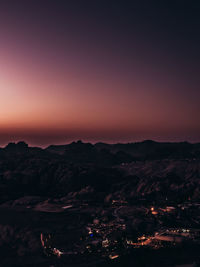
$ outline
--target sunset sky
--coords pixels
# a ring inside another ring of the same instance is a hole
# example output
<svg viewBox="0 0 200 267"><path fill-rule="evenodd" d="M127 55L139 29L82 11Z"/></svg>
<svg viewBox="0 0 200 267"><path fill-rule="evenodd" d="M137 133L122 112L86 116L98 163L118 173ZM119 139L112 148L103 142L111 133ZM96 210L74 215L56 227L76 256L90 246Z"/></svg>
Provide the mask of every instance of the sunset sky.
<svg viewBox="0 0 200 267"><path fill-rule="evenodd" d="M41 0L11 1L7 0L0 3L0 146L4 145L11 141L23 140L32 145L45 146L52 144L62 144L79 139L86 141L126 142L150 139L161 141L181 141L200 142L200 4L194 4L198 1L136 1L132 1L92 0L73 0L65 1Z"/></svg>

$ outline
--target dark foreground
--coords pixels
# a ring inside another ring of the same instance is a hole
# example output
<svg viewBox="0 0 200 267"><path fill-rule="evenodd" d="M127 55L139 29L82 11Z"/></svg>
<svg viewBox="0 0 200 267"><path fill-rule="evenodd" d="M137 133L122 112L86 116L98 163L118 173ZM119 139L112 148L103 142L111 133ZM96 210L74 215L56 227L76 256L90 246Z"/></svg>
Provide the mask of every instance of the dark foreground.
<svg viewBox="0 0 200 267"><path fill-rule="evenodd" d="M25 143L11 144L5 148L0 150L0 215L0 267L28 267L97 266L106 266L191 267L200 266L200 175L199 144L191 145L187 143L175 144L162 144L149 141L138 144L111 146L104 144L92 145L79 142L64 146L54 146L43 150L39 148L28 148Z"/></svg>
<svg viewBox="0 0 200 267"><path fill-rule="evenodd" d="M198 218L200 218L200 204L189 202L167 207L149 206L145 203L129 204L125 202L120 203L116 201L110 204L91 203L57 199L51 200L44 200L43 202L31 204L31 197L27 198L30 204L26 206L23 204L13 207L3 206L0 211L1 213L1 224L0 228L1 236L1 266L103 266L146 266L199 266L200 254L200 231ZM195 212L195 219L192 218Z"/></svg>

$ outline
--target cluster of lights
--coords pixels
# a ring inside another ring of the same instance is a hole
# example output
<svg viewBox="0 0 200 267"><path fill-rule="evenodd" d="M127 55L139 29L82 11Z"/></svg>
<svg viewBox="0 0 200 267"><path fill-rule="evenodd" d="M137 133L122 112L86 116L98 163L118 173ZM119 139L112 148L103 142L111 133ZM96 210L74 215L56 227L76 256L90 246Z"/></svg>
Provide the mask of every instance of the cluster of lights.
<svg viewBox="0 0 200 267"><path fill-rule="evenodd" d="M63 252L56 248L53 249L53 254L57 256L57 257L61 257L62 254L65 254Z"/></svg>

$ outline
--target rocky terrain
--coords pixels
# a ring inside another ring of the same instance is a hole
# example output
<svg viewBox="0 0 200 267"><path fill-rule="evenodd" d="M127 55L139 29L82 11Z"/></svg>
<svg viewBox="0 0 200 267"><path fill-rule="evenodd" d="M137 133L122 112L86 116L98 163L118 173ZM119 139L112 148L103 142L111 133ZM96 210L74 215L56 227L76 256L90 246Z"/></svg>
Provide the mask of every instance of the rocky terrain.
<svg viewBox="0 0 200 267"><path fill-rule="evenodd" d="M69 238L72 225L75 239L70 243L77 244L73 251L79 255L86 255L84 261L68 260L68 264L80 266L88 266L94 256L96 263L91 266L97 266L99 255L111 259L119 256L123 259L125 251L130 251L124 243L129 238L136 239L143 235L153 235L162 228L166 229L170 227L182 227L196 229L200 229L200 213L198 204L200 200L200 144L180 143L159 143L152 141L146 141L139 143L109 145L101 143L93 144L78 141L68 145L56 146L50 146L45 149L30 147L25 142L11 143L0 149L0 249L1 253L0 266L67 266L65 262L50 254L58 255L56 251L52 251L50 245L44 245L41 241L41 234L51 236L57 236L58 231ZM103 246L97 249L97 244L94 250L85 251L86 247L105 241L110 239L108 248L104 250ZM135 249L129 256L133 253L138 260L134 266L147 266L140 256L135 255ZM156 263L152 261L149 266L166 266L172 264L166 260L166 264L160 261ZM88 234L93 238L94 233L98 233L95 243L89 239ZM117 260L103 264L122 264ZM76 242L80 237L84 240L82 245ZM115 241L110 237L111 233L116 236ZM121 266L130 266L124 261ZM69 246L64 248L69 252Z"/></svg>
<svg viewBox="0 0 200 267"><path fill-rule="evenodd" d="M109 194L119 195L125 198L132 198L144 196L171 197L177 197L177 191L180 198L190 198L195 200L199 198L199 186L200 144L181 143L169 144L158 143L151 141L127 145L122 144L116 145L91 144L78 141L65 146L51 146L45 149L30 147L23 142L16 144L9 143L5 148L0 149L0 201L3 202L14 200L20 197L29 195L40 196L65 196L68 194L72 194L81 198L81 196L94 198L98 195L101 200ZM133 156L139 153L140 150L140 155L137 160ZM164 158L160 159L161 149ZM104 146L100 150L99 146Z"/></svg>

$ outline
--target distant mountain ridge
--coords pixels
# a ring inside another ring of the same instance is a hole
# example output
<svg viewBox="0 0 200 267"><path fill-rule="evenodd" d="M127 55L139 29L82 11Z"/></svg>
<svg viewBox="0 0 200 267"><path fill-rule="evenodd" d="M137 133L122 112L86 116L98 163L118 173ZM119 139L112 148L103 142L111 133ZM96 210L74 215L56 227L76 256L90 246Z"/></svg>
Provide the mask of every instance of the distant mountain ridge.
<svg viewBox="0 0 200 267"><path fill-rule="evenodd" d="M65 145L52 145L46 148L45 150L53 153L57 153L62 155L71 149L84 149L95 148L99 151L104 150L110 151L108 152L115 154L123 153L132 157L133 160L156 159L171 158L200 158L200 143L193 144L188 142L158 142L151 140L144 140L146 141L131 143L118 143L114 144L100 143L100 142L93 145L89 143L84 143L80 141Z"/></svg>
<svg viewBox="0 0 200 267"><path fill-rule="evenodd" d="M0 203L16 199L27 195L52 197L69 196L73 195L76 198L87 198L92 200L97 199L102 201L106 198L117 199L128 199L133 200L145 197L151 199L155 198L161 200L165 197L175 200L180 199L187 200L189 197L196 200L199 199L200 187L200 144L191 144L186 142L178 143L162 143L148 140L140 143L116 144L110 144L98 143L96 144L84 143L80 141L65 145L58 146L54 145L50 146L45 149L34 147L29 147L25 142L11 143L4 148L0 148Z"/></svg>
<svg viewBox="0 0 200 267"><path fill-rule="evenodd" d="M122 143L110 144L101 142L93 144L89 143L85 143L79 140L79 141L68 144L62 145L51 145L44 149L37 147L29 147L25 142L21 141L17 143L10 143L6 146L4 148L0 148L0 153L6 154L11 153L18 153L16 154L25 153L32 153L55 154L59 156L71 158L72 161L77 161L75 160L90 162L94 162L96 158L96 160L101 161L107 158L108 161L112 164L123 162L129 162L137 160L145 160L168 159L173 159L200 158L200 143L178 142L158 142L151 140L146 140L141 142L129 143Z"/></svg>

